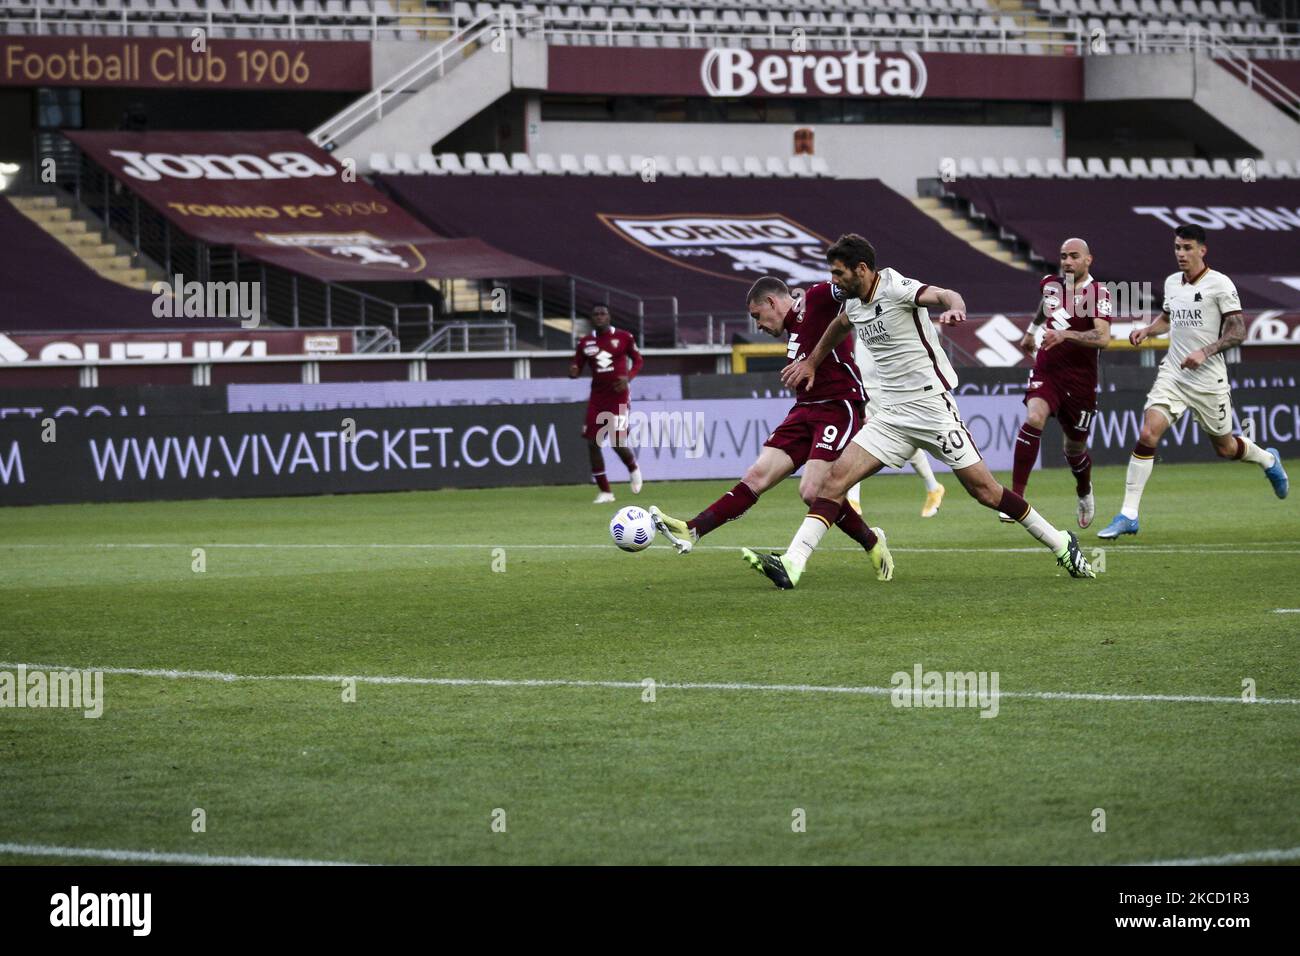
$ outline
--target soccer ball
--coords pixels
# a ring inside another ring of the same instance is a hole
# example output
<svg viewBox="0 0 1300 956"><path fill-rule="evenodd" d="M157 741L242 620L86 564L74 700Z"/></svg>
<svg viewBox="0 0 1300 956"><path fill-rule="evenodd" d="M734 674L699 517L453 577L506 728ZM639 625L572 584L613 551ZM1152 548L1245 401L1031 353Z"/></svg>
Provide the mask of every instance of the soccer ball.
<svg viewBox="0 0 1300 956"><path fill-rule="evenodd" d="M638 552L648 547L654 541L655 531L651 517L644 509L630 505L618 511L610 521L610 533L616 545L621 549L628 552Z"/></svg>

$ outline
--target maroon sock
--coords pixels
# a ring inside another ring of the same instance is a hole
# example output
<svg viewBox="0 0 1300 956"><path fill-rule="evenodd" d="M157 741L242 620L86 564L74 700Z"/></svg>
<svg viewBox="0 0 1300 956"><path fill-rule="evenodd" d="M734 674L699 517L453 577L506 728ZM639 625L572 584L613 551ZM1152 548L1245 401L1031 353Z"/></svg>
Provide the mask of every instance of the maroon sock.
<svg viewBox="0 0 1300 956"><path fill-rule="evenodd" d="M1013 491L1004 488L1002 496L999 502L994 509L1005 514L1018 521L1022 520L1030 510L1030 506L1023 497Z"/></svg>
<svg viewBox="0 0 1300 956"><path fill-rule="evenodd" d="M625 448L618 448L617 452L620 458L628 470L629 474L637 469L637 463L631 451Z"/></svg>
<svg viewBox="0 0 1300 956"><path fill-rule="evenodd" d="M876 534L870 529L857 512L846 500L842 505L835 523L844 532L868 550L874 547L878 539Z"/></svg>
<svg viewBox="0 0 1300 956"><path fill-rule="evenodd" d="M1076 495L1081 498L1090 493L1091 489L1091 475L1092 461L1086 449L1078 455L1072 455L1067 452L1065 456L1076 481Z"/></svg>
<svg viewBox="0 0 1300 956"><path fill-rule="evenodd" d="M1133 457L1141 459L1154 459L1156 452L1156 447L1146 445L1138 441L1135 445L1132 452Z"/></svg>
<svg viewBox="0 0 1300 956"><path fill-rule="evenodd" d="M709 506L693 519L687 521L687 526L693 529L702 537L723 523L741 517L759 498L745 482L739 482L728 492Z"/></svg>
<svg viewBox="0 0 1300 956"><path fill-rule="evenodd" d="M611 489L605 473L602 469L601 471L593 471L593 480L597 485L601 492L610 492Z"/></svg>
<svg viewBox="0 0 1300 956"><path fill-rule="evenodd" d="M1014 450L1013 481L1013 489L1016 495L1022 494L1027 484L1032 469L1038 458L1042 430L1025 423L1021 427L1016 439Z"/></svg>

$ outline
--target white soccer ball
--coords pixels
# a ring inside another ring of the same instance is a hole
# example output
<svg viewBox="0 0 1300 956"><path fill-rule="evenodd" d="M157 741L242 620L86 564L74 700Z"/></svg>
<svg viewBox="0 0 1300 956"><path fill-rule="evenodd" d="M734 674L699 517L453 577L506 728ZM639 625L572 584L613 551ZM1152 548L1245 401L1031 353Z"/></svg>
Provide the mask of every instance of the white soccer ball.
<svg viewBox="0 0 1300 956"><path fill-rule="evenodd" d="M610 533L616 545L621 549L628 552L638 552L650 546L655 536L655 529L649 513L640 507L628 506L618 511L610 521Z"/></svg>

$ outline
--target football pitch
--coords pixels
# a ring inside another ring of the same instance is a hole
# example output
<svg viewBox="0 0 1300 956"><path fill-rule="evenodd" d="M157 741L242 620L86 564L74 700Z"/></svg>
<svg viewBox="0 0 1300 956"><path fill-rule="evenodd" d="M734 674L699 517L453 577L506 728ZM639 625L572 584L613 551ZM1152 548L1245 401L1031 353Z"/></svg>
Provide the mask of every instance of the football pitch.
<svg viewBox="0 0 1300 956"><path fill-rule="evenodd" d="M0 709L0 863L106 860L204 861L221 857L365 863L1105 864L1232 857L1261 862L1300 862L1300 528L1294 500L1276 501L1258 468L1227 464L1158 465L1144 497L1141 535L1108 545L1097 581L1074 581L1018 527L1002 525L941 474L949 494L937 518L921 520L922 484L912 475L874 478L863 489L867 519L886 528L898 565L893 582L877 582L863 553L833 529L795 592L780 592L741 562L739 546L784 547L804 512L790 481L682 558L661 543L637 555L611 545L606 524L616 508L632 502L689 518L733 482L650 483L636 500L616 483L617 505L593 507L589 486L5 509L0 527L0 667L103 669L102 717L70 709ZM975 673L991 693L958 706L895 706L889 693L897 672ZM1035 473L1026 497L1057 526L1074 528L1072 477L1056 468ZM1122 494L1123 468L1097 470L1098 520L1080 537L1088 554Z"/></svg>

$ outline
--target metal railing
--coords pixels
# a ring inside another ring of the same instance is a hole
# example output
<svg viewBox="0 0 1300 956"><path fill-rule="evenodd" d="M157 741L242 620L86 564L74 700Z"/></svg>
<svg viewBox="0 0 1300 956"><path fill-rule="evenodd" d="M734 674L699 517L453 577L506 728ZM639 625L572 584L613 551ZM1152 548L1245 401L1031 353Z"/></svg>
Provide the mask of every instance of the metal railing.
<svg viewBox="0 0 1300 956"><path fill-rule="evenodd" d="M440 323L432 335L414 349L416 353L449 352L512 351L516 348L515 326L509 319L490 322L480 322L460 321Z"/></svg>
<svg viewBox="0 0 1300 956"><path fill-rule="evenodd" d="M409 97L443 76L464 58L460 55L472 53L487 34L502 29L497 20L486 18L476 19L397 73L381 82L373 91L355 102L312 131L309 136L316 145L328 148L349 132L354 135L373 123L383 118L386 107L391 111L395 99L403 102Z"/></svg>
<svg viewBox="0 0 1300 956"><path fill-rule="evenodd" d="M1241 54L1233 47L1217 42L1212 35L1208 51L1219 65L1240 78L1247 87L1272 102L1293 120L1300 121L1300 96L1269 73Z"/></svg>

